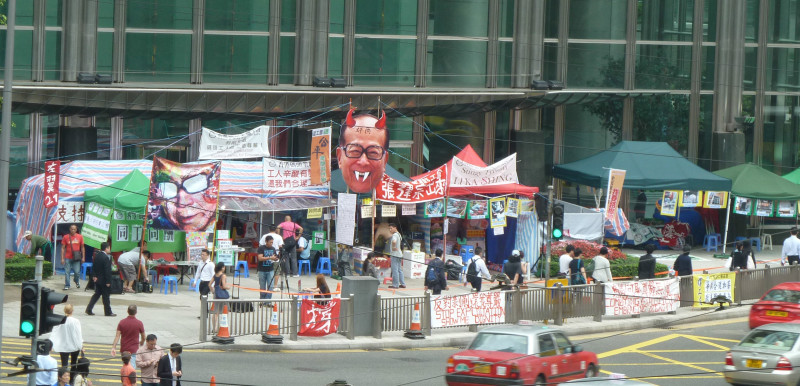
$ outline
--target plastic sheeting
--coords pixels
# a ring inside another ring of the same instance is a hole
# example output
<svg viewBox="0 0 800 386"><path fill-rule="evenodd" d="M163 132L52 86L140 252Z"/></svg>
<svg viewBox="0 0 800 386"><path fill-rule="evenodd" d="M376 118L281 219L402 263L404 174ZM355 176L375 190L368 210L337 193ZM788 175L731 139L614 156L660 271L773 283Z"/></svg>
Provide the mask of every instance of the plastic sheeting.
<svg viewBox="0 0 800 386"><path fill-rule="evenodd" d="M266 211L270 212L275 211L291 211L299 209L304 209L335 206L332 199L324 198L313 198L305 197L287 198L289 197L275 199L254 197L224 197L220 197L219 210L231 211L258 212Z"/></svg>

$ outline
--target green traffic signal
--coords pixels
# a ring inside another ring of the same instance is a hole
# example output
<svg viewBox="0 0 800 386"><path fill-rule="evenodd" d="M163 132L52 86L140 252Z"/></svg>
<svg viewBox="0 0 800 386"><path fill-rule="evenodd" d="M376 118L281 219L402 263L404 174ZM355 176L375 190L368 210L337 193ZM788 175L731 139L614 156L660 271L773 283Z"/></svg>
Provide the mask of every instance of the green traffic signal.
<svg viewBox="0 0 800 386"><path fill-rule="evenodd" d="M555 239L559 239L563 236L562 231L561 229L553 229L552 237Z"/></svg>
<svg viewBox="0 0 800 386"><path fill-rule="evenodd" d="M20 331L25 334L32 334L35 328L34 324L29 321L23 321L20 326Z"/></svg>

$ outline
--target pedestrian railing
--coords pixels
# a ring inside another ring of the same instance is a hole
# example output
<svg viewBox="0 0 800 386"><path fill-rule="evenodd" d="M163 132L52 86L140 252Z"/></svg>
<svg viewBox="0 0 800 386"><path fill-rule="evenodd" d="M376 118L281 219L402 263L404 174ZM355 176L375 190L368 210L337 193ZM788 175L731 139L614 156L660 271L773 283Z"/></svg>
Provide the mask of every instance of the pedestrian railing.
<svg viewBox="0 0 800 386"><path fill-rule="evenodd" d="M544 288L540 287L502 291L505 303L505 314L504 323L515 323L520 320L551 321L558 326L570 318L592 317L596 321L601 321L605 313L605 286L601 283L575 286ZM273 310L267 303L278 304L280 333L289 335L290 339L296 340L300 319L299 315L300 301L297 297L289 299L273 299L269 300L251 299L205 300L201 320L200 341L208 341L215 327L214 314L226 303L229 308L228 320L231 336L265 333L267 330ZM354 340L356 320L371 320L373 337L380 338L383 332L407 330L411 324L415 305L419 304L422 330L426 334L431 335L431 322L434 312L430 292L422 296L382 296L376 293L373 308L355 313L355 297L343 298L340 309L339 333ZM737 271L733 291L734 301L740 304L744 301L759 299L766 291L777 284L789 281L800 281L800 265L771 267L767 266L758 269ZM694 307L694 282L696 276L679 277L680 307ZM655 281L670 279L651 279ZM469 326L474 330L476 326Z"/></svg>

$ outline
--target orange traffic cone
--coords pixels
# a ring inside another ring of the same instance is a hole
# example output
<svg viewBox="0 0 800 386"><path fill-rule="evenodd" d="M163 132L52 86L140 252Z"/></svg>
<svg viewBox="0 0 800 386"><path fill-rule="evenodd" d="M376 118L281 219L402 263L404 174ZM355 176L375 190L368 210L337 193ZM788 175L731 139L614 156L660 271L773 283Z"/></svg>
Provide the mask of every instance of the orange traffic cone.
<svg viewBox="0 0 800 386"><path fill-rule="evenodd" d="M337 287L335 293L332 297L335 298L340 298L341 296L341 282L339 282L338 284L337 282Z"/></svg>
<svg viewBox="0 0 800 386"><path fill-rule="evenodd" d="M273 303L273 307L270 324L266 333L262 333L262 342L272 344L282 344L283 340L283 336L280 335L279 320L278 316L279 316L278 306L277 303Z"/></svg>
<svg viewBox="0 0 800 386"><path fill-rule="evenodd" d="M219 330L217 334L212 338L212 342L223 344L229 344L234 343L234 338L230 336L229 330L228 315L228 306L226 303L223 308L223 312L219 316Z"/></svg>
<svg viewBox="0 0 800 386"><path fill-rule="evenodd" d="M216 386L216 384L215 377L212 375L209 385L210 386Z"/></svg>
<svg viewBox="0 0 800 386"><path fill-rule="evenodd" d="M420 309L419 303L415 303L410 329L405 331L404 337L411 339L425 339L424 335L421 330L421 326Z"/></svg>

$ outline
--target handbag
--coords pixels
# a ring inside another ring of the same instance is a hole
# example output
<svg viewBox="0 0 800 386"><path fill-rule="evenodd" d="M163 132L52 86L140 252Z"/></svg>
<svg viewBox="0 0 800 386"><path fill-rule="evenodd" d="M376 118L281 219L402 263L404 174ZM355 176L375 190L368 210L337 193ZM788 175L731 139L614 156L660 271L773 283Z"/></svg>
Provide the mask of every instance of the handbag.
<svg viewBox="0 0 800 386"><path fill-rule="evenodd" d="M221 286L215 285L214 288L214 294L216 299L226 299L230 298L230 296L229 292L225 289L221 288Z"/></svg>
<svg viewBox="0 0 800 386"><path fill-rule="evenodd" d="M68 238L68 243L70 246L71 251L72 255L72 260L75 261L81 261L83 257L82 253L81 253L80 249L76 250L73 249L73 246L71 238Z"/></svg>

